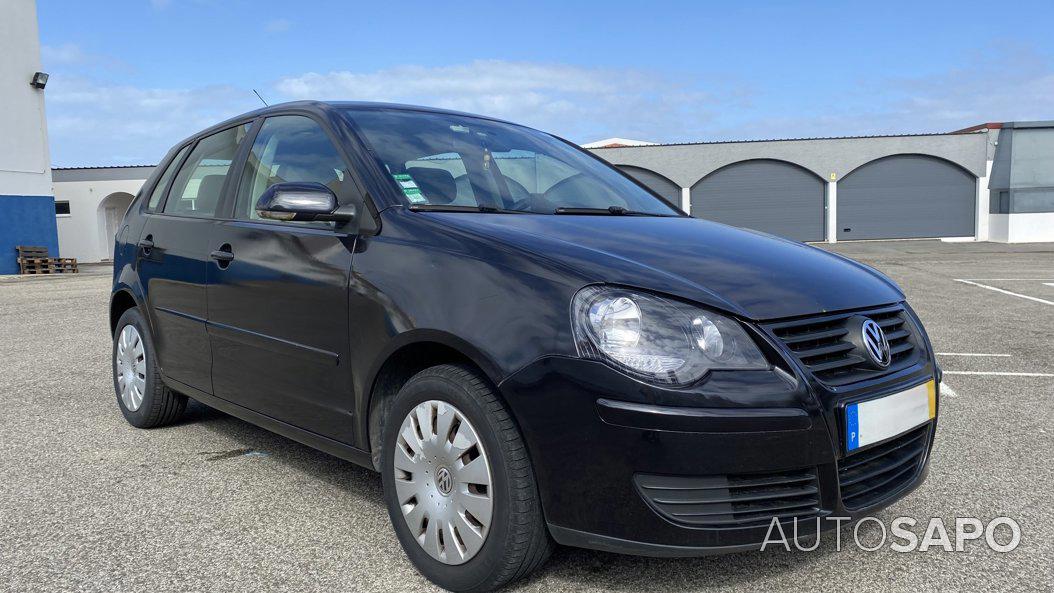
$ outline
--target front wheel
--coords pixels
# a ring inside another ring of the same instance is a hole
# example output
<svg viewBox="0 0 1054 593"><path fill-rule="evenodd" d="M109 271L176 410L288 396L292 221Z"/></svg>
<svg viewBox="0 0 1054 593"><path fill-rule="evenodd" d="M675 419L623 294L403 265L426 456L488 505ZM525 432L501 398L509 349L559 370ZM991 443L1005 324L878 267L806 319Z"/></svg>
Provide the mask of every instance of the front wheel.
<svg viewBox="0 0 1054 593"><path fill-rule="evenodd" d="M123 415L129 423L138 428L152 428L167 425L178 419L186 407L188 398L164 386L157 363L150 332L139 310L134 307L124 312L118 321L113 338L113 377L117 401Z"/></svg>
<svg viewBox="0 0 1054 593"><path fill-rule="evenodd" d="M459 365L443 365L423 370L408 381L392 401L384 430L383 482L388 511L400 542L414 566L428 579L446 589L458 592L490 591L529 573L548 559L552 546L543 518L536 484L522 436L505 408L485 380L473 370Z"/></svg>

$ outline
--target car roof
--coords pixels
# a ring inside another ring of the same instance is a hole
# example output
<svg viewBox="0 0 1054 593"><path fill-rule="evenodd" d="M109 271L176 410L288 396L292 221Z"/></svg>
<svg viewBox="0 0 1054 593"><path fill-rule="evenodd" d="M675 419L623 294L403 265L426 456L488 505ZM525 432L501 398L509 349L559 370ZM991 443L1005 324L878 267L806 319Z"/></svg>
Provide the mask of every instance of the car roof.
<svg viewBox="0 0 1054 593"><path fill-rule="evenodd" d="M329 115L336 111L365 111L378 109L412 112L421 112L452 115L477 118L514 125L521 125L497 118L453 110L423 106L393 103L358 101L316 101L306 100L281 103L267 106L232 117L198 132L188 137L177 144L179 146L230 127L246 120L292 110L298 110L314 112L320 115Z"/></svg>

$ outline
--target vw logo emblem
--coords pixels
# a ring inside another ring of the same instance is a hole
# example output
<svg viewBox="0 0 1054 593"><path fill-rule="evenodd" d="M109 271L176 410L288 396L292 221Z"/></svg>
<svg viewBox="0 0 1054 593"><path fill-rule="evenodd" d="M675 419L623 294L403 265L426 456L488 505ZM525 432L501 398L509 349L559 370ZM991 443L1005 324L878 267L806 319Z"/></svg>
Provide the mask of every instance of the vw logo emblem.
<svg viewBox="0 0 1054 593"><path fill-rule="evenodd" d="M435 481L437 488L441 494L445 496L450 494L453 486L453 477L448 469L443 467L436 472Z"/></svg>
<svg viewBox="0 0 1054 593"><path fill-rule="evenodd" d="M880 325L872 319L866 319L861 326L862 339L865 349L874 363L881 368L887 368L891 361L891 356L889 344L884 332Z"/></svg>

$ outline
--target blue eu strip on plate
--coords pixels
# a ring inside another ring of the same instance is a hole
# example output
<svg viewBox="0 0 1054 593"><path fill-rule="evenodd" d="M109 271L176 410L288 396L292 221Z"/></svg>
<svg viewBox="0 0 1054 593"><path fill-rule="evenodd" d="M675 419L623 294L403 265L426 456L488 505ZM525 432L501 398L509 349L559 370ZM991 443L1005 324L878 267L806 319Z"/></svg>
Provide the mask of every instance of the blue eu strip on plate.
<svg viewBox="0 0 1054 593"><path fill-rule="evenodd" d="M853 451L859 447L859 431L858 404L851 404L846 409L847 441L847 451Z"/></svg>

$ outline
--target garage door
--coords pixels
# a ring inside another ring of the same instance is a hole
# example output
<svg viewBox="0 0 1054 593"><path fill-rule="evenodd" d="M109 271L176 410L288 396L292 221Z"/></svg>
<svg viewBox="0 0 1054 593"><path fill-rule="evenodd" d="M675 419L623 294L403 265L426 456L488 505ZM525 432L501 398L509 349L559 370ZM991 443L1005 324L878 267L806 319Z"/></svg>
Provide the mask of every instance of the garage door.
<svg viewBox="0 0 1054 593"><path fill-rule="evenodd" d="M642 168L630 166L619 165L618 168L637 180L657 194L672 205L680 209L681 205L681 188L667 178L652 171Z"/></svg>
<svg viewBox="0 0 1054 593"><path fill-rule="evenodd" d="M955 165L937 158L919 155L899 155L873 161L858 168L838 182L837 233L838 240L975 236L976 177Z"/></svg>
<svg viewBox="0 0 1054 593"><path fill-rule="evenodd" d="M781 161L769 160L750 160L726 166L706 176L691 189L691 215L736 226L754 229L801 241L821 241L824 237L824 211L825 183L816 175L798 166Z"/></svg>

